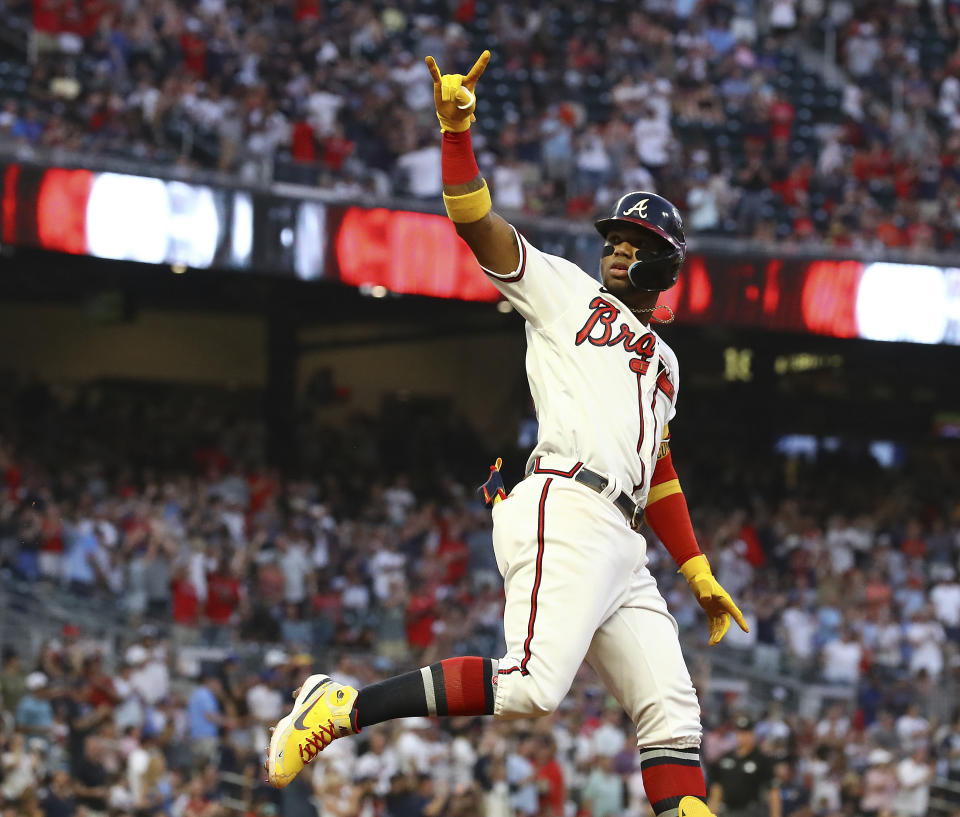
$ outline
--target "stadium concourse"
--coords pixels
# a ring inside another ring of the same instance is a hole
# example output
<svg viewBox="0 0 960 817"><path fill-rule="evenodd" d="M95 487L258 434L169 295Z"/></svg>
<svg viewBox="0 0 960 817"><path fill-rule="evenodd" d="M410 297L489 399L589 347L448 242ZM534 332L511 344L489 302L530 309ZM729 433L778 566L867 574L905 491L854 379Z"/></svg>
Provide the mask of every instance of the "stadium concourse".
<svg viewBox="0 0 960 817"><path fill-rule="evenodd" d="M378 463L394 460L391 417L357 416L340 429L316 429L328 466L307 479L261 467L257 422L236 409L226 417L216 401L96 390L61 393L34 382L4 391L0 456L0 593L3 615L1 814L6 815L427 815L647 815L630 722L585 669L558 713L546 720L506 725L489 720L405 721L364 731L357 740L338 742L297 782L279 793L260 783L259 760L266 729L281 713L292 690L309 671L334 671L339 679L361 684L456 653L499 654L503 594L491 551L489 514L475 498L476 464L484 460L470 429L455 421L422 432L457 452L440 472L414 462L405 472L385 473ZM960 776L960 507L956 493L960 468L955 449L913 447L899 470L839 452L809 461L742 446L682 449L700 539L722 582L742 601L751 634L734 633L707 654L701 613L661 547L651 541L651 565L681 628L702 700L705 725L704 762L716 780L720 758L754 735L789 815L885 814L900 817L957 813Z"/></svg>
<svg viewBox="0 0 960 817"><path fill-rule="evenodd" d="M960 58L955 0L649 0L633 3L558 0L519 7L476 0L392 0L386 3L291 0L267 4L218 2L19 0L0 9L7 35L0 47L0 142L22 160L62 150L173 169L187 179L198 169L217 169L248 181L282 180L350 194L402 195L435 202L440 193L439 146L424 54L462 72L485 47L493 58L480 88L474 139L498 210L537 216L583 216L607 211L624 189L656 189L686 212L690 232L861 250L901 248L918 252L956 248L960 239Z"/></svg>

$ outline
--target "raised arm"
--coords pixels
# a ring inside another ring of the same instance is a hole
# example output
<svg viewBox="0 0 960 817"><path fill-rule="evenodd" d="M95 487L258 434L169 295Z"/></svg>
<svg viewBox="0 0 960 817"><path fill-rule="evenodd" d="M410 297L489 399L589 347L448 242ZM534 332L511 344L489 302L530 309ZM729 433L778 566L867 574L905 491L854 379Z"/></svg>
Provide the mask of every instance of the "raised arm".
<svg viewBox="0 0 960 817"><path fill-rule="evenodd" d="M486 182L480 173L474 154L469 130L476 105L475 87L490 58L490 51L484 51L466 76L458 74L441 74L432 55L425 60L433 79L436 109L442 132L442 169L444 202L450 219L454 222L459 236L468 244L480 265L498 275L509 275L520 265L520 252L513 228L492 210L492 203Z"/></svg>

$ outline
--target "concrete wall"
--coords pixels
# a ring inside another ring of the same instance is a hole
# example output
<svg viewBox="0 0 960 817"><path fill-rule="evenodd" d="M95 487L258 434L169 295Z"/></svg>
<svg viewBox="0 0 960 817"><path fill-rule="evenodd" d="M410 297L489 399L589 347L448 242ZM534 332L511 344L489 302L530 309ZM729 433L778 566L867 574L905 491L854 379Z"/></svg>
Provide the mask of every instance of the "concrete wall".
<svg viewBox="0 0 960 817"><path fill-rule="evenodd" d="M0 303L0 369L23 374L33 373L46 380L74 383L97 378L115 377L205 383L220 383L238 386L263 386L266 377L265 328L263 321L252 317L149 310L139 311L129 323L105 324L94 322L85 308L73 306L20 304Z"/></svg>
<svg viewBox="0 0 960 817"><path fill-rule="evenodd" d="M45 380L68 385L100 378L122 378L263 388L267 380L266 325L261 318L208 313L141 310L128 322L107 324L93 320L87 307L73 306L0 303L0 372L31 373ZM503 413L525 399L523 323L518 319L515 327L493 334L406 341L323 350L323 340L375 337L384 327L360 324L302 330L301 341L318 346L300 357L297 379L301 390L318 369L331 368L336 386L350 390L349 402L323 409L321 421L335 423L339 414L360 409L376 412L384 393L405 391L413 395L448 395L455 411L465 413L477 427L492 434L515 434L515 417Z"/></svg>
<svg viewBox="0 0 960 817"><path fill-rule="evenodd" d="M452 398L454 410L466 414L475 426L486 432L496 433L498 425L505 421L510 424L510 435L515 434L515 416L503 416L509 405L515 412L518 397L527 394L524 363L525 347L522 323L519 319L514 329L492 334L394 342L387 345L312 351L301 356L298 381L303 386L314 372L328 367L332 369L336 385L350 388L351 398L344 410L360 407L375 411L384 392L404 391L417 395L447 395ZM324 337L342 336L343 332L308 331L302 333L302 340L322 343ZM359 335L364 334L364 326L350 328Z"/></svg>

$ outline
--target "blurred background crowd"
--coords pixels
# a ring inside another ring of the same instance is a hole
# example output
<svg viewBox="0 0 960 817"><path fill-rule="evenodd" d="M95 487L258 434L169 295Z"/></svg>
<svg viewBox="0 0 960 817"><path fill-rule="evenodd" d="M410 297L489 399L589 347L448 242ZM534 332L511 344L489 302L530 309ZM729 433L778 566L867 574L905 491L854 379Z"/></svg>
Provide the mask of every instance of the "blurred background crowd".
<svg viewBox="0 0 960 817"><path fill-rule="evenodd" d="M497 454L514 480L521 475L534 421L521 422L521 441L491 450L485 433L437 397L453 365L439 353L429 393L385 396L380 412L352 409L349 396L288 375L227 373L144 366L143 356L233 360L188 322L151 323L137 309L273 312L266 345L277 359L305 343L279 343L283 299L301 295L250 274L240 284L158 268L70 267L55 255L26 257L34 290L12 297L58 304L0 347L0 817L233 817L648 817L630 723L586 666L558 713L533 723L417 719L379 726L323 752L312 771L278 794L260 782L266 735L304 676L321 671L358 686L456 654L502 655L502 583L492 554L490 521L475 492ZM465 71L487 46L494 56L479 86L474 141L497 208L512 217L591 219L628 189L655 189L679 205L691 235L748 239L754 251L866 253L873 260L960 247L960 3L953 0L559 0L508 5L480 0L199 0L0 0L0 159L234 182L256 191L276 182L310 186L348 202L430 209L440 206L439 138L424 55L433 54L444 71ZM704 712L703 764L721 817L959 817L960 785L960 463L953 392L942 396L957 361L941 348L913 346L908 356L868 343L821 378L761 381L761 354L753 372L729 327L684 327L673 330L699 351L688 370L701 376L674 429L674 451L702 548L752 626L708 650L705 619L668 556L648 531L650 566L677 621ZM424 303L384 301L363 311L353 301L330 323L417 321ZM815 456L772 443L804 424L838 435L833 423L861 445L821 444ZM97 320L145 343L69 346L69 332L97 334ZM297 469L265 465L278 426L296 443ZM16 380L26 343L49 350L46 372ZM703 362L731 351L747 370L723 382ZM467 315L446 302L416 328L444 340L437 314ZM385 367L406 338L370 335ZM121 315L98 315L96 295L123 293ZM889 433L888 456L871 456L864 438ZM772 334L742 338L744 350L775 346ZM6 262L15 213L2 203ZM305 309L338 294L317 282ZM524 414L525 390L505 412L511 424ZM777 390L779 414L756 397ZM94 347L108 362L77 360ZM903 274L905 309L914 278ZM911 419L877 423L897 410ZM157 342L177 332L183 346Z"/></svg>
<svg viewBox="0 0 960 817"><path fill-rule="evenodd" d="M286 712L290 694L310 672L328 672L346 683L363 684L455 654L502 655L502 587L493 558L489 514L475 497L486 463L482 453L442 468L382 469L397 456L388 417L356 416L343 427L316 432L335 467L305 479L259 467L254 422L219 414L216 406L65 393L34 384L6 392L0 463L0 585L5 599L0 789L7 814L52 815L410 815L574 815L614 817L647 815L631 724L586 667L558 713L544 720L504 725L489 719L415 720L375 727L324 752L315 769L280 794L263 787L259 765L269 726ZM769 791L779 791L785 815L923 817L933 796L948 815L959 806L934 781L960 781L960 501L960 460L942 450L917 448L894 474L867 457L791 458L759 450L684 448L678 431L676 455L702 546L751 625L750 635L730 632L722 646L706 652L706 621L670 559L648 531L650 565L680 627L705 714L703 756L711 783L721 783L728 810L744 797L744 814L767 814ZM759 769L744 786L737 757ZM150 432L167 441L151 455ZM445 432L452 444L467 430Z"/></svg>
<svg viewBox="0 0 960 817"><path fill-rule="evenodd" d="M471 0L383 0L382 2L279 1L268 3L176 0L6 0L1 6L5 35L0 50L0 139L23 159L49 148L166 166L188 176L199 168L220 169L248 181L279 180L317 186L346 196L399 196L436 201L440 193L439 142L425 57L432 53L444 71L466 71L483 48L491 48L494 58L480 84L474 140L497 207L507 213L585 218L607 210L624 189L656 189L685 212L691 232L870 251L890 247L919 253L957 247L960 240L960 51L956 0L613 0L527 2L521 7ZM23 53L3 45L23 40Z"/></svg>

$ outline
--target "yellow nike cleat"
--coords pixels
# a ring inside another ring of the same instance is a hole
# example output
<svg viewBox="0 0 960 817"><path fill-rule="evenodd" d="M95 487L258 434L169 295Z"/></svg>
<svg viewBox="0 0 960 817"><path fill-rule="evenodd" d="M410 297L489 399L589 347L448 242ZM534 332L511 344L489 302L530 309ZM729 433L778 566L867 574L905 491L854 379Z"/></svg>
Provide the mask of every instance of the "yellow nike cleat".
<svg viewBox="0 0 960 817"><path fill-rule="evenodd" d="M273 731L266 764L267 780L274 788L283 788L293 780L305 766L316 758L334 739L358 733L353 706L358 694L356 689L336 683L329 676L319 674L308 677L297 692L294 705L290 713L281 719Z"/></svg>
<svg viewBox="0 0 960 817"><path fill-rule="evenodd" d="M700 798L692 796L686 796L681 799L678 808L678 817L715 817L708 807Z"/></svg>

